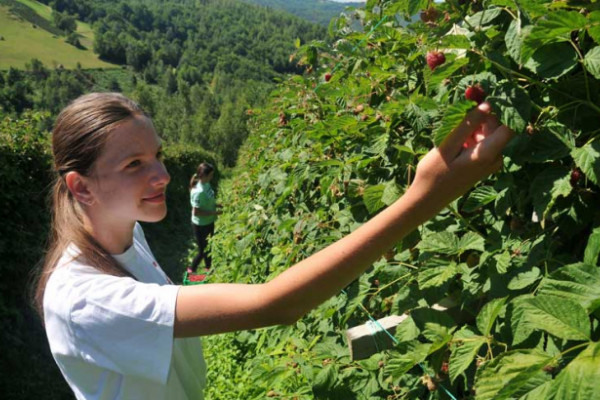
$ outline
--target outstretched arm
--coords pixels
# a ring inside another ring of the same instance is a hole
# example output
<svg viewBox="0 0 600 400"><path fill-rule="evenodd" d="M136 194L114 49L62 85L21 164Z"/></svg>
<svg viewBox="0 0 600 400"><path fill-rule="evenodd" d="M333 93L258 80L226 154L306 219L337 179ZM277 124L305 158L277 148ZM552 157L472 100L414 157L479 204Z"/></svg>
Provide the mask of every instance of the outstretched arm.
<svg viewBox="0 0 600 400"><path fill-rule="evenodd" d="M308 258L298 263L267 283L255 285L231 284L213 284L183 287L179 290L176 309L175 337L193 336L256 328L270 325L291 323L351 283L387 250L425 221L434 216L450 202L467 191L474 184L500 168L502 164L501 152L512 136L512 132L505 126L499 126L495 117L491 116L489 104L483 103L468 114L466 118L438 148L434 148L419 162L414 182L401 198L355 231ZM483 134L477 136L477 143L472 147L466 148L462 146L477 128L482 128Z"/></svg>

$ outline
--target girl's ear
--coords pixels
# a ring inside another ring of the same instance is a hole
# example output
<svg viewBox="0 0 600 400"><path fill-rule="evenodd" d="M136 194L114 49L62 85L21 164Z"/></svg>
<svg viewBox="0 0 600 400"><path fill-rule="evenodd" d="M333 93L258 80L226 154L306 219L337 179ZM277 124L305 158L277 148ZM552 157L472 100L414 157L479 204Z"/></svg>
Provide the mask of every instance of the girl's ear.
<svg viewBox="0 0 600 400"><path fill-rule="evenodd" d="M88 186L87 181L82 175L74 171L70 171L65 175L65 179L67 186L69 190L76 200L84 205L92 205L94 201L93 195Z"/></svg>

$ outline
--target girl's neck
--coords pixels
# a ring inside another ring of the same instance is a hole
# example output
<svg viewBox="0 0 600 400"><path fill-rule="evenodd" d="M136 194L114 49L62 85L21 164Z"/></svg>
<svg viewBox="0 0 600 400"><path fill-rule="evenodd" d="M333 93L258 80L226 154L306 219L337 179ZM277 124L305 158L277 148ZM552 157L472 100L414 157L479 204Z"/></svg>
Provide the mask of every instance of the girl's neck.
<svg viewBox="0 0 600 400"><path fill-rule="evenodd" d="M95 218L89 215L84 215L84 227L93 238L110 254L122 254L133 244L133 229L136 221L124 223L113 223L104 218Z"/></svg>

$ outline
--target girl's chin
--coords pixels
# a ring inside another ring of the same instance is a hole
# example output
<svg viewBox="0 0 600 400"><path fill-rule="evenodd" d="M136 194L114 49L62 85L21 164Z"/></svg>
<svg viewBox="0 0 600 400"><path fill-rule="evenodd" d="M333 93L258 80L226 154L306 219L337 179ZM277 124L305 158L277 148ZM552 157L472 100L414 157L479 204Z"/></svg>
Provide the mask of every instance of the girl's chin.
<svg viewBox="0 0 600 400"><path fill-rule="evenodd" d="M167 213L167 209L165 205L161 210L154 210L151 212L146 212L137 220L144 222L158 222L162 220L166 217Z"/></svg>

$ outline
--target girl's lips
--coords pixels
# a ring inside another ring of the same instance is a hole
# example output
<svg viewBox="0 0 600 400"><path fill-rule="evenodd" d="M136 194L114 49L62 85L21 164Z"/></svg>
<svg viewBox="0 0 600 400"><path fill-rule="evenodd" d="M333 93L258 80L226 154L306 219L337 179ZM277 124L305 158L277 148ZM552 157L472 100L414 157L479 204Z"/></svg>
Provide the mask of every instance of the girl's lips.
<svg viewBox="0 0 600 400"><path fill-rule="evenodd" d="M165 194L162 192L155 195L148 197L144 198L143 200L147 202L156 203L161 203L165 201Z"/></svg>

